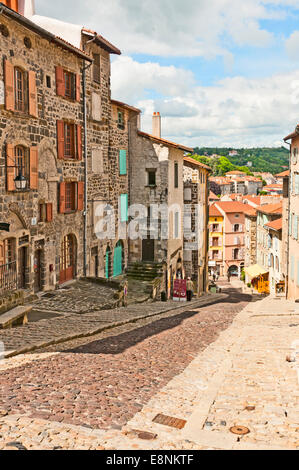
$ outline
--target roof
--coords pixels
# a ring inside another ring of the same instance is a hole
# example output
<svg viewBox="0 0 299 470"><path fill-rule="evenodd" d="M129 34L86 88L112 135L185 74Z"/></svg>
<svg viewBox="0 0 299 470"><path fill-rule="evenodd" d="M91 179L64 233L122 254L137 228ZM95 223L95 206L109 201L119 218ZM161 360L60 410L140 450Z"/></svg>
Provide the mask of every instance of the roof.
<svg viewBox="0 0 299 470"><path fill-rule="evenodd" d="M122 107L131 111L137 112L138 114L142 112L141 110L125 103L115 100L114 101L112 98L111 103L117 106Z"/></svg>
<svg viewBox="0 0 299 470"><path fill-rule="evenodd" d="M281 217L280 219L278 219L268 223L269 224L265 224L265 227L269 228L273 230L278 231L282 230L282 223L283 221Z"/></svg>
<svg viewBox="0 0 299 470"><path fill-rule="evenodd" d="M86 28L82 28L82 32L83 34L95 37L95 42L105 50L106 50L110 53L118 55L121 55L121 51L102 36L100 35L96 32Z"/></svg>
<svg viewBox="0 0 299 470"><path fill-rule="evenodd" d="M232 170L234 171L227 172L226 175L245 175L246 173L242 171L236 170Z"/></svg>
<svg viewBox="0 0 299 470"><path fill-rule="evenodd" d="M260 205L261 203L261 197L259 196L244 196L243 199L244 202L245 200L250 202L256 204L256 206Z"/></svg>
<svg viewBox="0 0 299 470"><path fill-rule="evenodd" d="M244 213L247 209L246 205L241 202L237 201L222 201L218 203L216 203L218 208L222 209L224 212L229 213L239 212Z"/></svg>
<svg viewBox="0 0 299 470"><path fill-rule="evenodd" d="M55 43L64 49L69 51L73 53L81 58L90 62L92 62L92 58L81 50L76 47L65 40L51 33L45 29L39 26L35 23L26 18L22 15L7 7L4 4L0 3L0 12L5 15L13 19L27 28L51 42Z"/></svg>
<svg viewBox="0 0 299 470"><path fill-rule="evenodd" d="M247 275L252 279L253 279L261 275L268 273L269 271L262 267L257 264L250 266L245 268L244 270Z"/></svg>
<svg viewBox="0 0 299 470"><path fill-rule="evenodd" d="M198 161L191 157L184 157L184 162L187 162L193 164L209 171L212 171L212 169L208 166Z"/></svg>
<svg viewBox="0 0 299 470"><path fill-rule="evenodd" d="M282 203L278 203L274 204L269 204L261 205L257 207L256 208L257 211L260 212L267 214L282 214Z"/></svg>
<svg viewBox="0 0 299 470"><path fill-rule="evenodd" d="M216 195L211 191L210 191L209 195L209 199L212 200L212 199L217 200L219 200L218 196Z"/></svg>
<svg viewBox="0 0 299 470"><path fill-rule="evenodd" d="M299 136L299 125L297 125L295 131L284 138L284 141L286 141L294 138L298 136Z"/></svg>
<svg viewBox="0 0 299 470"><path fill-rule="evenodd" d="M264 189L282 189L283 187L283 185L281 184L269 184L271 185L264 186L263 190Z"/></svg>
<svg viewBox="0 0 299 470"><path fill-rule="evenodd" d="M175 143L161 138L159 138L150 134L145 133L141 131L138 131L138 135L142 137L146 138L153 141L154 142L170 147L176 148L183 151L188 152L193 152L193 148L191 148L178 144Z"/></svg>
<svg viewBox="0 0 299 470"><path fill-rule="evenodd" d="M244 211L245 215L251 217L255 217L257 216L257 212L256 209L251 206L247 205L248 207L248 209Z"/></svg>
<svg viewBox="0 0 299 470"><path fill-rule="evenodd" d="M290 174L290 170L287 170L283 172L275 175L276 179L277 178L289 177Z"/></svg>
<svg viewBox="0 0 299 470"><path fill-rule="evenodd" d="M209 216L212 217L223 217L223 214L219 211L215 205L216 204L214 204L210 206L209 211Z"/></svg>

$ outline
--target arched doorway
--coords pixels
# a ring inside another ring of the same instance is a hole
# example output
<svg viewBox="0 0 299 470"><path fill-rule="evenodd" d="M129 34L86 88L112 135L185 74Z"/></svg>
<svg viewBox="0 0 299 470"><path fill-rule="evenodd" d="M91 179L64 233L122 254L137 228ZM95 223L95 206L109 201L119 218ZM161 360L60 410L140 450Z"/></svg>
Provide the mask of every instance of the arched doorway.
<svg viewBox="0 0 299 470"><path fill-rule="evenodd" d="M237 277L239 276L239 270L237 265L233 265L231 266L230 266L228 271L230 275L230 276Z"/></svg>
<svg viewBox="0 0 299 470"><path fill-rule="evenodd" d="M41 249L37 249L34 254L34 293L38 292L42 290L42 260L43 252Z"/></svg>
<svg viewBox="0 0 299 470"><path fill-rule="evenodd" d="M61 244L60 255L60 284L64 283L70 280L74 279L76 271L76 240L74 235L69 234L64 237Z"/></svg>
<svg viewBox="0 0 299 470"><path fill-rule="evenodd" d="M113 267L113 276L115 277L121 275L123 271L123 246L121 241L119 241L116 245L114 250Z"/></svg>
<svg viewBox="0 0 299 470"><path fill-rule="evenodd" d="M111 274L111 250L109 246L108 246L106 250L105 259L105 278L108 279L110 278Z"/></svg>

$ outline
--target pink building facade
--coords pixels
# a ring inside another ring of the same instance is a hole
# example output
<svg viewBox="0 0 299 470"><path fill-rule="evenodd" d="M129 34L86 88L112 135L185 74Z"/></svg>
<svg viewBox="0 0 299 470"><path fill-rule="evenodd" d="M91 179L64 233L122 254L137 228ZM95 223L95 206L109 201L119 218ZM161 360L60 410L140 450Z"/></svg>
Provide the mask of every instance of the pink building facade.
<svg viewBox="0 0 299 470"><path fill-rule="evenodd" d="M245 265L245 213L248 208L245 204L237 201L230 202L221 202L214 204L224 217L223 230L223 273L226 277L228 275L240 278Z"/></svg>

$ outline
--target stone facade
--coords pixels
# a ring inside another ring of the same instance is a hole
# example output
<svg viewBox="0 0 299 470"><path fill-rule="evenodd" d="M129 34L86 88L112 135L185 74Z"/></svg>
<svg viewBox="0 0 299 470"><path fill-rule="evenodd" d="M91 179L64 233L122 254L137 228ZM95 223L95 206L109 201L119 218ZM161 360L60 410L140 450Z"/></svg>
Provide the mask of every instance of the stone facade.
<svg viewBox="0 0 299 470"><path fill-rule="evenodd" d="M184 268L186 277L190 277L194 282L196 294L200 295L207 290L208 282L208 255L207 257L208 232L207 228L208 222L208 179L210 171L209 167L187 157L184 160L184 212Z"/></svg>
<svg viewBox="0 0 299 470"><path fill-rule="evenodd" d="M257 217L255 209L251 208L253 209L249 209L247 213L245 213L245 267L248 267L252 265L256 264L256 246L257 238L256 234L257 230Z"/></svg>
<svg viewBox="0 0 299 470"><path fill-rule="evenodd" d="M62 41L52 41L47 32L39 33L35 28L22 21L22 17L16 22L7 9L0 16L1 29L0 38L1 59L0 76L0 142L1 148L0 221L10 223L9 232L0 231L0 259L2 283L12 274L7 271L7 264L16 270L18 286L31 291L54 289L61 281L62 264L61 253L63 244L71 244L72 253L65 253L65 258L71 257L72 273L68 273L71 278L82 274L83 219L82 200L77 199L82 195L82 183L84 176L84 167L81 150L79 158L70 159L58 158L57 121L64 120L81 129L83 124L82 101L82 93L78 96L79 81L74 100L57 95L57 76L56 67L60 67L80 78L80 70L86 57L82 52L71 49ZM29 91L28 109L23 112L15 110L14 97L16 70L22 71L24 77L28 77ZM76 206L68 213L62 213L61 197L61 183L75 183L72 187L76 192ZM14 178L21 169L12 168L21 162L28 184L25 191L15 191ZM15 156L21 150L25 156L18 160ZM64 259L64 272L71 259ZM77 149L82 145L78 136Z"/></svg>

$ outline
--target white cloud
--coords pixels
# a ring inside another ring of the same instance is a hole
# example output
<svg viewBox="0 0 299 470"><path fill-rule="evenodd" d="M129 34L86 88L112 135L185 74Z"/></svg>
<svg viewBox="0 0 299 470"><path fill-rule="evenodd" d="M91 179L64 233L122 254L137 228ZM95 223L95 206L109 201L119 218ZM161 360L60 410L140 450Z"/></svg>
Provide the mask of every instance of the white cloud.
<svg viewBox="0 0 299 470"><path fill-rule="evenodd" d="M151 118L153 111L160 111L163 118L163 136L192 146L210 145L230 145L241 146L274 145L295 127L298 119L299 89L299 71L288 74L278 75L263 79L248 79L243 77L227 78L220 81L213 86L198 86L194 84L191 72L173 67L164 67L154 63L141 64L129 58L123 58L116 61L113 65L112 75L113 79L112 85L113 97L123 100L126 95L130 102L143 110L143 130L151 132ZM165 95L165 98L154 99L148 98L144 88L151 88L154 93ZM175 81L175 87L169 86L168 80Z"/></svg>
<svg viewBox="0 0 299 470"><path fill-rule="evenodd" d="M294 31L290 37L286 40L285 44L287 53L291 59L299 61L299 31Z"/></svg>
<svg viewBox="0 0 299 470"><path fill-rule="evenodd" d="M73 0L64 0L64 2L40 0L37 4L37 14L44 14L62 18L67 14L69 21L82 23L84 21L87 26L93 28L115 44L126 54L138 53L162 56L201 56L209 58L221 55L227 61L231 61L230 47L234 44L240 45L267 46L273 41L273 33L261 28L259 22L265 19L281 19L285 12L273 9L273 5L292 5L292 0L281 1L255 0L247 0L243 3L238 0L183 0L124 0L91 0L77 5L74 10ZM223 37L227 38L224 44Z"/></svg>

